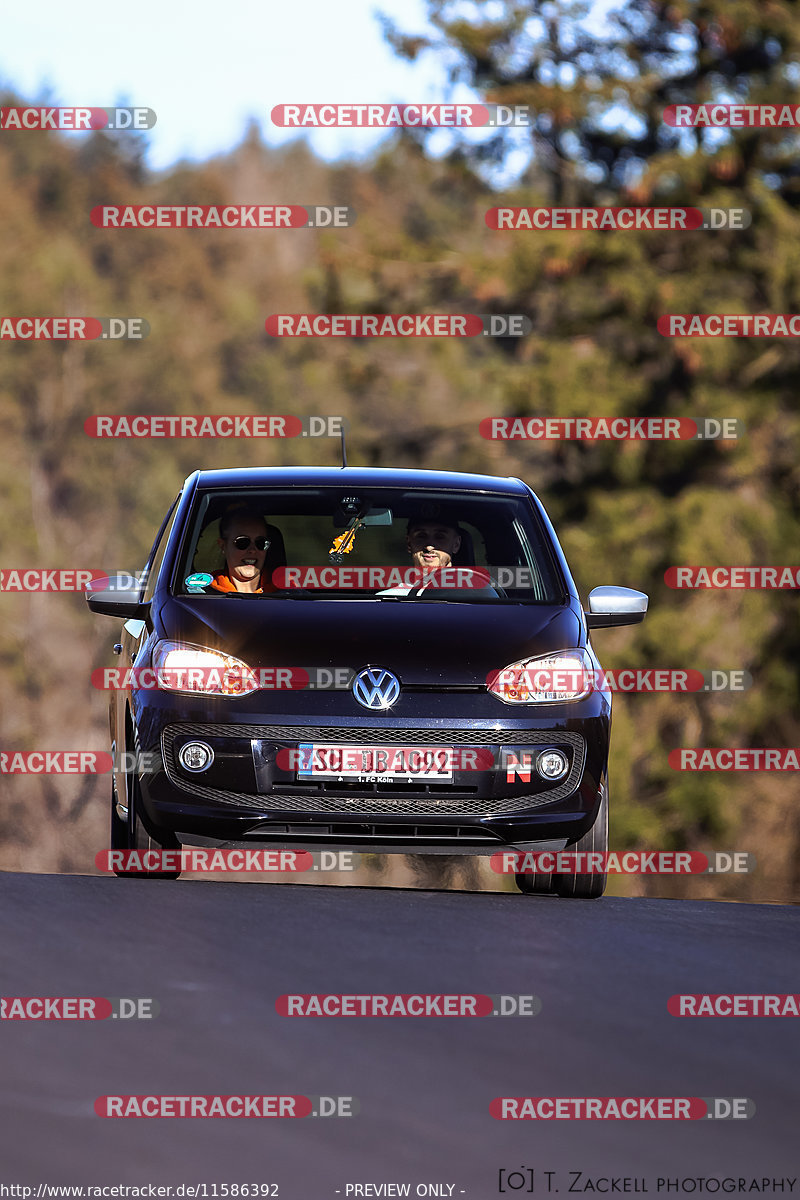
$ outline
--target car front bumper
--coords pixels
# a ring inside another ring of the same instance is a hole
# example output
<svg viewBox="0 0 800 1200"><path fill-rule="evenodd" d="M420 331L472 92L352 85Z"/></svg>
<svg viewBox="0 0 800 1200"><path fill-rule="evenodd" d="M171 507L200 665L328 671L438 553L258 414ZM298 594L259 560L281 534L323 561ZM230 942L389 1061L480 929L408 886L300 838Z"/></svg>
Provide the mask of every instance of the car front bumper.
<svg viewBox="0 0 800 1200"><path fill-rule="evenodd" d="M139 748L152 756L156 769L139 775L143 820L153 834L170 833L185 841L207 840L219 845L262 843L278 848L327 846L398 853L489 853L505 848L547 844L553 850L582 836L594 822L608 757L610 709L607 694L597 692L576 704L539 706L534 715L498 703L484 693L463 695L440 693L409 697L404 716L356 716L348 699L321 698L316 711L261 712L249 697L230 701L138 692L133 694ZM322 781L303 779L279 765L279 752L310 744L359 746L450 747L477 751L481 769L454 770L451 783ZM185 741L205 741L214 751L214 764L202 774L188 772L179 763L178 752ZM565 778L551 783L537 775L534 760L543 749L561 749L569 764Z"/></svg>

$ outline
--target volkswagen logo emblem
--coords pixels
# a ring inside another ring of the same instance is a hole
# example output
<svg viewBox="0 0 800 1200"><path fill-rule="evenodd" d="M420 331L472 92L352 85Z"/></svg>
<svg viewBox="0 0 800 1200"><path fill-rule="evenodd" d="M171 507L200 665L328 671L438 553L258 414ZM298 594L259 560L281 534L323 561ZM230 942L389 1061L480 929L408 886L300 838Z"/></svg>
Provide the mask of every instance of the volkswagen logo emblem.
<svg viewBox="0 0 800 1200"><path fill-rule="evenodd" d="M382 668L365 668L356 675L352 685L352 691L357 701L364 707L375 710L388 710L396 701L400 692L399 680L389 671Z"/></svg>

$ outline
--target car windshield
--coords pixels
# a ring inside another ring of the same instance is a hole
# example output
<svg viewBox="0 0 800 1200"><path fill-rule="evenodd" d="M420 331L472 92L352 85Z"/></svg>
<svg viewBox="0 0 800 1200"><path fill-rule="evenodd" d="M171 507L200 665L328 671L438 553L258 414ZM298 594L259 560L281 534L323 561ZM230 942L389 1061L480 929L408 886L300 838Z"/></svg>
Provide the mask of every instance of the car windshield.
<svg viewBox="0 0 800 1200"><path fill-rule="evenodd" d="M549 537L533 505L521 496L490 493L381 488L348 491L341 487L297 487L262 489L211 489L198 492L186 529L183 546L172 580L173 594L217 596L224 594L271 600L277 598L344 600L551 603L564 602L565 587Z"/></svg>

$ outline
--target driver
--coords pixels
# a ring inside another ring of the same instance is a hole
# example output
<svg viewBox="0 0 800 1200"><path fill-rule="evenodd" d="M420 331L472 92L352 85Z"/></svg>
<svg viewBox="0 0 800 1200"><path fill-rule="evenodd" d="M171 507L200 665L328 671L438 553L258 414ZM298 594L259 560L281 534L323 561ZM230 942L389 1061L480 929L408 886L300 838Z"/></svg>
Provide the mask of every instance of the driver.
<svg viewBox="0 0 800 1200"><path fill-rule="evenodd" d="M457 526L446 521L433 520L412 517L407 524L407 548L415 566L426 572L451 566L453 559L461 545L461 536Z"/></svg>
<svg viewBox="0 0 800 1200"><path fill-rule="evenodd" d="M222 548L226 562L225 569L216 572L209 587L213 591L231 594L260 594L277 591L268 573L264 569L267 550L270 544L265 519L257 511L245 505L227 510L220 522L218 544Z"/></svg>
<svg viewBox="0 0 800 1200"><path fill-rule="evenodd" d="M464 532L457 523L445 517L441 519L413 515L408 521L406 534L407 548L415 567L423 573L423 582L414 589L389 589L386 594L420 594L431 588L435 590L442 585L449 591L451 587L463 588L468 587L481 589L484 595L498 595L496 589L490 584L487 569L461 565L458 570L458 582L451 584L440 577L438 581L435 573L456 566L455 560L464 539Z"/></svg>
<svg viewBox="0 0 800 1200"><path fill-rule="evenodd" d="M418 595L433 586L431 573L453 565L453 559L461 547L462 537L458 526L451 521L412 515L408 522L406 532L406 545L414 566L422 573L424 581L415 587L400 586L383 589L376 594L380 597Z"/></svg>

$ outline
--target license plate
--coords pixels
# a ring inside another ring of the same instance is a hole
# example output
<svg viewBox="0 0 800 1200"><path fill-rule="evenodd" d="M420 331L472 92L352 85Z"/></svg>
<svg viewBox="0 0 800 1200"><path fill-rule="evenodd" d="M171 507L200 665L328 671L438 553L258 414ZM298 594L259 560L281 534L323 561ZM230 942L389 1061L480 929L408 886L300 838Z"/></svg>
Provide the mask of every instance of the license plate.
<svg viewBox="0 0 800 1200"><path fill-rule="evenodd" d="M389 782L410 782L453 783L453 748L440 746L426 747L372 746L364 747L349 745L321 744L300 744L298 748L302 755L296 778L376 783Z"/></svg>

